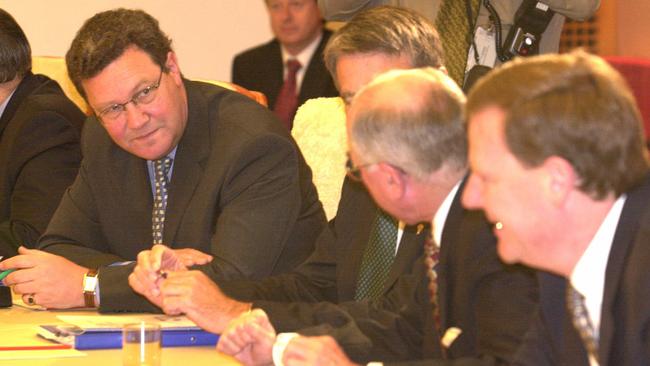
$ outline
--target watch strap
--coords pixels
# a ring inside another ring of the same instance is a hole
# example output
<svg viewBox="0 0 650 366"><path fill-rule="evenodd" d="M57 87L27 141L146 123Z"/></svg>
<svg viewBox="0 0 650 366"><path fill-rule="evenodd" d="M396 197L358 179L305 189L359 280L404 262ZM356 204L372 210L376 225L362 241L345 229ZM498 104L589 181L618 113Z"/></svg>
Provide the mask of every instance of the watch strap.
<svg viewBox="0 0 650 366"><path fill-rule="evenodd" d="M96 307L95 299L96 289L92 291L86 290L85 285L84 288L84 292L83 290L85 306L88 307ZM84 276L84 283L85 283L87 277L97 277L98 273L98 269L90 269Z"/></svg>

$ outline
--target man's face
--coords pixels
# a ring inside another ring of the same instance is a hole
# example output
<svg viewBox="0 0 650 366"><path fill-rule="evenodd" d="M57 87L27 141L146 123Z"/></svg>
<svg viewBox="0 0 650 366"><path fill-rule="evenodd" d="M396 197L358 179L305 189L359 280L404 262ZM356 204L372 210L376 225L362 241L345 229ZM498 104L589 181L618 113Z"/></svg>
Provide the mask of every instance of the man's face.
<svg viewBox="0 0 650 366"><path fill-rule="evenodd" d="M281 44L292 54L296 54L301 51L321 33L323 25L322 22L322 16L315 0L267 0L267 5L270 17L271 27L274 34Z"/></svg>
<svg viewBox="0 0 650 366"><path fill-rule="evenodd" d="M187 102L180 72L174 54L170 52L166 64L169 71L161 73L161 68L153 62L149 55L136 47L130 47L121 56L107 66L96 76L81 82L90 105L99 117L104 127L114 142L123 149L136 156L149 160L155 160L168 154L179 142L187 122ZM121 113L114 118L102 117L102 112L112 105L126 103L137 95L141 95L146 88L155 85L160 76L160 86L151 92L156 94L150 102L136 104L129 102Z"/></svg>
<svg viewBox="0 0 650 366"><path fill-rule="evenodd" d="M411 62L407 56L392 56L379 53L371 53L367 54L359 54L345 55L338 58L336 65L336 79L340 95L344 101L346 106L346 110L348 109L352 99L356 93L376 76L386 71L393 69L407 69L412 68Z"/></svg>
<svg viewBox="0 0 650 366"><path fill-rule="evenodd" d="M552 250L551 245L557 241L557 233L565 229L553 225L555 214L546 194L548 177L543 168L528 168L523 166L509 150L506 144L504 133L504 111L495 107L489 107L470 117L468 130L469 142L469 159L471 170L471 175L463 194L463 203L466 207L474 209L483 209L490 221L497 224L494 231L498 239L498 251L501 258L508 263L520 262L537 267L544 267L544 262Z"/></svg>

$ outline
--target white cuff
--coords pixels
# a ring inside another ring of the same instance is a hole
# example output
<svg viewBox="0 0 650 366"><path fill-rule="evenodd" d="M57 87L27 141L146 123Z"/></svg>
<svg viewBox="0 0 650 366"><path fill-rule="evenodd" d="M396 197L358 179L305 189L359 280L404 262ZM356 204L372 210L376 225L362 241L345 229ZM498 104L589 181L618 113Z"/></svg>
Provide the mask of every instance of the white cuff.
<svg viewBox="0 0 650 366"><path fill-rule="evenodd" d="M290 340L300 335L297 333L281 333L276 336L276 339L272 349L272 355L273 361L275 366L284 366L282 361L282 357L285 350Z"/></svg>

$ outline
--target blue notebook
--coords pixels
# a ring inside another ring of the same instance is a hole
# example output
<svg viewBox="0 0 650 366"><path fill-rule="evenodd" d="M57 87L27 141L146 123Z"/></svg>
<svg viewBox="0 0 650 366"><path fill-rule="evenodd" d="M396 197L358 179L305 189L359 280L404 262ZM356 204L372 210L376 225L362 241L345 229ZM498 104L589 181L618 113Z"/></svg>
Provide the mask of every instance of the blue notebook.
<svg viewBox="0 0 650 366"><path fill-rule="evenodd" d="M71 327L58 325L42 325L38 331L39 336L62 344L67 344L79 350L104 349L113 349L122 347L122 333L121 329L92 329L81 332L81 328L77 331L71 331ZM162 347L193 346L213 346L217 343L219 336L215 334L205 331L199 328L194 328L190 329L162 329Z"/></svg>
<svg viewBox="0 0 650 366"><path fill-rule="evenodd" d="M162 338L161 343L163 347L190 346L213 346L217 343L219 336L199 328L195 323L183 316L168 316L160 314L139 314L135 315L60 315L56 317L63 322L55 325L41 325L38 329L38 335L46 339L59 343L68 345L80 350L122 348L122 328L123 324L145 322L158 324L162 331Z"/></svg>

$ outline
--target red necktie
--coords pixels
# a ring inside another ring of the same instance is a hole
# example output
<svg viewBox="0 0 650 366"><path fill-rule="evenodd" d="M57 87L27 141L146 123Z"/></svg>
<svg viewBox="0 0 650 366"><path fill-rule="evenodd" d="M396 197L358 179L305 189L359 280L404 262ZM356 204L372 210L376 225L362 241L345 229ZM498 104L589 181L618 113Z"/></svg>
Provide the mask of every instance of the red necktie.
<svg viewBox="0 0 650 366"><path fill-rule="evenodd" d="M296 59L289 59L286 65L288 71L287 76L281 88L273 110L276 114L285 124L288 129L291 130L295 113L298 106L298 100L296 82L296 77L297 71L301 68L301 64Z"/></svg>
<svg viewBox="0 0 650 366"><path fill-rule="evenodd" d="M426 256L425 263L427 267L427 275L429 278L429 291L431 302L433 305L433 315L435 323L440 332L440 319L438 299L438 281L436 268L439 261L439 247L433 237L433 229L432 227L431 232L425 240L424 251Z"/></svg>

